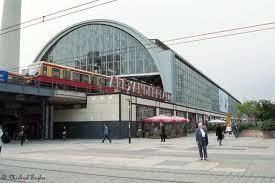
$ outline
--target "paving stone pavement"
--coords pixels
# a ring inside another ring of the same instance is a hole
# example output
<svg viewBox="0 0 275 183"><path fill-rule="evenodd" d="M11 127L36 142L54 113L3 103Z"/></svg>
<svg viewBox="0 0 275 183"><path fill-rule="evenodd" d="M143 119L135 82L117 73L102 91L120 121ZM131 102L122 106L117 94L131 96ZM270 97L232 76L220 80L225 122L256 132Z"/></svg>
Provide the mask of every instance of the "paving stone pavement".
<svg viewBox="0 0 275 183"><path fill-rule="evenodd" d="M113 140L113 144L107 143L103 144L100 140L90 139L59 141L61 140L43 141L29 141L22 148L17 141L4 145L2 153L0 157L0 183L10 182L73 183L94 183L122 183L137 182L141 183L146 182L152 183L163 182L217 182L221 183L262 182L275 183L275 139L240 138L236 139L232 137L224 139L223 146L218 146L215 135L210 133L208 152L209 156L209 161L202 161L198 159L198 149L195 143L193 136L172 139L168 139L166 143L162 143L157 139L132 139L132 144L128 144L128 140Z"/></svg>

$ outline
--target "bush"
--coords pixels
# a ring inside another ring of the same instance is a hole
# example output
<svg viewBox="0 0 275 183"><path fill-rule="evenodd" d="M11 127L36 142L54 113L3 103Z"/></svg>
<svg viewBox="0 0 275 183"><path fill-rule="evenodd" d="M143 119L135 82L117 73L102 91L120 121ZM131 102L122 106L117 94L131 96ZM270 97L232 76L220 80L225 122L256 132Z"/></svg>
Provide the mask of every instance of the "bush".
<svg viewBox="0 0 275 183"><path fill-rule="evenodd" d="M239 125L239 130L240 132L244 130L259 130L259 128L256 124L252 123L243 123Z"/></svg>
<svg viewBox="0 0 275 183"><path fill-rule="evenodd" d="M215 131L217 127L217 125L209 123L207 125L207 130L210 131Z"/></svg>
<svg viewBox="0 0 275 183"><path fill-rule="evenodd" d="M262 131L266 131L275 130L275 121L270 119L265 121L264 121L260 124L260 128Z"/></svg>

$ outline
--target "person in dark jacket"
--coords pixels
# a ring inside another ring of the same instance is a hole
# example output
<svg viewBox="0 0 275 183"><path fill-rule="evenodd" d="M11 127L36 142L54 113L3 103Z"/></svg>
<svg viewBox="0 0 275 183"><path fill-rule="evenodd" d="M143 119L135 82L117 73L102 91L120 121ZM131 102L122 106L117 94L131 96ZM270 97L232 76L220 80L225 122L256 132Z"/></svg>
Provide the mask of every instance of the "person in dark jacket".
<svg viewBox="0 0 275 183"><path fill-rule="evenodd" d="M1 155L2 145L2 137L4 133L4 132L1 125L0 126L0 153Z"/></svg>
<svg viewBox="0 0 275 183"><path fill-rule="evenodd" d="M104 137L102 141L103 144L105 140L107 138L111 144L111 140L109 136L109 131L108 127L104 124L104 128L103 131Z"/></svg>
<svg viewBox="0 0 275 183"><path fill-rule="evenodd" d="M220 146L222 145L222 141L224 136L223 133L223 129L220 125L219 123L218 126L216 130L216 134L217 138L218 141Z"/></svg>
<svg viewBox="0 0 275 183"><path fill-rule="evenodd" d="M67 137L67 133L66 126L63 127L62 135L62 139L65 141Z"/></svg>
<svg viewBox="0 0 275 183"><path fill-rule="evenodd" d="M203 126L201 122L200 124L199 122L198 127L195 132L196 142L198 144L199 150L200 159L201 161L204 157L204 160L207 160L208 156L207 155L208 137L207 131L202 128Z"/></svg>
<svg viewBox="0 0 275 183"><path fill-rule="evenodd" d="M21 145L22 147L25 139L24 126L21 126L21 132L20 130L19 135L21 141Z"/></svg>
<svg viewBox="0 0 275 183"><path fill-rule="evenodd" d="M165 129L165 125L163 124L161 124L161 142L165 142L166 136Z"/></svg>

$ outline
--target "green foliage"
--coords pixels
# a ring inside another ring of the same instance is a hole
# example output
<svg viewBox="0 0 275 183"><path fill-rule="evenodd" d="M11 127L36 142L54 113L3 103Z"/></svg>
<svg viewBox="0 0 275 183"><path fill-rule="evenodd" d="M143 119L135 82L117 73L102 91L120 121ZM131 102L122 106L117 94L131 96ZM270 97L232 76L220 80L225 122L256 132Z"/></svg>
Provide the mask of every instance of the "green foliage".
<svg viewBox="0 0 275 183"><path fill-rule="evenodd" d="M271 119L275 120L275 105L270 102L271 101L265 100L261 100L257 103L256 107L258 112L258 116L257 116L261 121L265 121Z"/></svg>
<svg viewBox="0 0 275 183"><path fill-rule="evenodd" d="M249 123L243 123L239 125L239 130L240 132L244 130L259 130L259 126L255 125L257 124Z"/></svg>
<svg viewBox="0 0 275 183"><path fill-rule="evenodd" d="M209 123L207 125L207 130L210 131L215 131L217 127L217 125Z"/></svg>
<svg viewBox="0 0 275 183"><path fill-rule="evenodd" d="M269 119L270 120L266 120L262 122L261 121L260 128L262 131L266 131L275 130L275 120Z"/></svg>
<svg viewBox="0 0 275 183"><path fill-rule="evenodd" d="M246 115L248 117L248 121L258 121L256 120L264 121L270 119L271 119L275 120L275 104L273 104L268 100L261 100L257 101L250 101L244 102L242 105L238 104L236 107L237 110L236 115L240 118L244 115Z"/></svg>

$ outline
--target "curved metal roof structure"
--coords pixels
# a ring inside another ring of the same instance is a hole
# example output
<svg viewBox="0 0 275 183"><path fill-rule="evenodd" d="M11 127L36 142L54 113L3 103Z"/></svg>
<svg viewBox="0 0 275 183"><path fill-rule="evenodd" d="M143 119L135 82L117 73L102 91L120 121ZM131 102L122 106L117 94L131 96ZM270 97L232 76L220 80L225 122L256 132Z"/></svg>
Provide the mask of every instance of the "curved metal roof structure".
<svg viewBox="0 0 275 183"><path fill-rule="evenodd" d="M34 60L34 62L39 61L42 59L42 58L46 53L56 42L69 33L83 26L90 25L105 25L114 27L119 29L131 35L132 36L146 48L152 57L155 62L157 67L159 68L159 59L155 49L152 49L152 45L154 45L154 43L138 31L131 27L123 23L111 20L100 19L96 19L94 20L90 20L81 22L73 25L63 30L57 34L49 41L46 44L41 50Z"/></svg>

